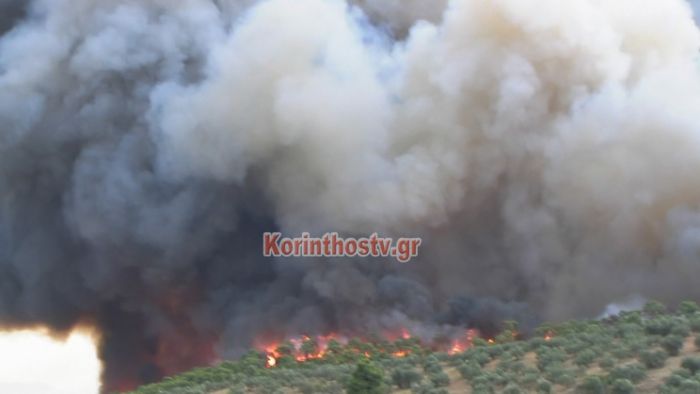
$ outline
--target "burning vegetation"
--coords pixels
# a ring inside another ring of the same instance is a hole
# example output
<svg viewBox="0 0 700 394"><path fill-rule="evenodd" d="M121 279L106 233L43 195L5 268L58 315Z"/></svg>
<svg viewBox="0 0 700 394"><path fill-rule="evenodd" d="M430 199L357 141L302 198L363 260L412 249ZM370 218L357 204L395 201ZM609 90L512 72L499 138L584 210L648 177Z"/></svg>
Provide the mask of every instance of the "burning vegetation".
<svg viewBox="0 0 700 394"><path fill-rule="evenodd" d="M296 337L249 352L238 361L226 362L216 367L196 370L167 380L161 384L145 386L134 392L138 394L211 392L227 389L231 393L264 394L281 390L301 393L358 394L395 392L430 393L460 392L549 393L574 392L583 394L606 393L664 393L675 394L700 392L700 307L694 302L683 302L675 312L669 312L658 303L651 302L640 311L623 312L619 315L599 320L570 321L539 326L531 337L523 337L514 326L504 323L505 328L493 338L485 337L472 330L466 331L446 347L436 337L431 343L412 336L381 340L348 339L338 335Z"/></svg>
<svg viewBox="0 0 700 394"><path fill-rule="evenodd" d="M351 339L341 335L334 334L312 337L306 335L289 338L284 341L256 346L265 355L265 366L269 368L295 363L303 363L308 361L330 359L337 362L348 362L360 355L370 359L377 356L386 357L403 358L415 353L419 353L427 349L434 351L441 351L453 355L464 352L473 346L473 341L480 336L477 329L467 329L463 335L459 335L449 340L444 338L427 341L411 335L408 330L402 329L397 339L392 340L386 338L397 338L397 336L389 334L380 340L375 339L369 340L355 338ZM489 343L494 344L493 339L488 339Z"/></svg>

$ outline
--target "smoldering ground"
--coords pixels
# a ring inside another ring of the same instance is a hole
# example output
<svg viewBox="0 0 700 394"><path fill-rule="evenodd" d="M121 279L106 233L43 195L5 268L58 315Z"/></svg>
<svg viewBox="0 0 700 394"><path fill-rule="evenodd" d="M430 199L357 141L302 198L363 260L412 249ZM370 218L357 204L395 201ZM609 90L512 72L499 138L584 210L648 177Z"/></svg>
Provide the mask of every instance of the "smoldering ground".
<svg viewBox="0 0 700 394"><path fill-rule="evenodd" d="M36 0L0 1L0 320L7 326L47 325L60 333L78 325L95 326L101 334L105 390L127 387L196 365L237 354L262 333L369 332L401 326L487 325L512 316L524 321L598 315L607 303L636 294L669 302L698 297L700 238L700 100L699 33L688 4L680 0L495 0L411 1L235 0ZM423 237L420 257L409 265L373 260L270 260L261 256L261 235L268 230L292 235L338 231L344 234Z"/></svg>

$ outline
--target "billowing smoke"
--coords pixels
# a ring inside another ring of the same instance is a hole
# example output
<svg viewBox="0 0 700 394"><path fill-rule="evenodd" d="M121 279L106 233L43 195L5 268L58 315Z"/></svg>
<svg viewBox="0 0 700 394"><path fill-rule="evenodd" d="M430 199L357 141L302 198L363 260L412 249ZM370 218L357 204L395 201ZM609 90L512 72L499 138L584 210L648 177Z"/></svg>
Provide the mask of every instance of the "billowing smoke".
<svg viewBox="0 0 700 394"><path fill-rule="evenodd" d="M106 390L124 388L221 357L235 356L258 336L330 332L362 333L413 325L491 325L505 317L530 321L598 315L609 302L636 295L668 302L700 296L700 95L700 34L688 3L678 0L456 0L450 1L342 0L3 0L0 5L0 319L5 326L46 325L59 332L84 324L100 331ZM346 235L422 236L424 240L419 258L405 265L382 259L266 259L261 254L261 233L278 230L290 235L336 231Z"/></svg>

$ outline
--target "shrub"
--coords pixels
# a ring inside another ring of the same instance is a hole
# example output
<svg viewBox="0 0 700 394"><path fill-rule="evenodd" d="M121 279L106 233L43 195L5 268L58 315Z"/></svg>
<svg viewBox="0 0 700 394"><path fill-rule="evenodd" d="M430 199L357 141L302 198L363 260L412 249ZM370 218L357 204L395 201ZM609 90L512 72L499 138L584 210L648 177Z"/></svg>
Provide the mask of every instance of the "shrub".
<svg viewBox="0 0 700 394"><path fill-rule="evenodd" d="M430 383L426 383L416 386L412 389L412 393L417 394L448 394L447 390L440 388L433 387Z"/></svg>
<svg viewBox="0 0 700 394"><path fill-rule="evenodd" d="M485 374L478 377L471 381L472 392L476 394L476 393L483 394L489 394L493 393L493 386L490 381L487 375Z"/></svg>
<svg viewBox="0 0 700 394"><path fill-rule="evenodd" d="M689 358L684 358L681 364L681 367L688 370L691 374L695 374L696 372L700 370L700 357L693 357Z"/></svg>
<svg viewBox="0 0 700 394"><path fill-rule="evenodd" d="M462 377L470 380L480 375L481 375L482 371L481 366L477 363L472 361L468 361L461 365L458 370Z"/></svg>
<svg viewBox="0 0 700 394"><path fill-rule="evenodd" d="M644 313L650 316L655 316L663 314L666 312L666 307L661 303L653 300L646 303L643 308Z"/></svg>
<svg viewBox="0 0 700 394"><path fill-rule="evenodd" d="M575 359L575 364L579 366L588 366L595 360L596 356L596 352L590 349L586 349L578 354Z"/></svg>
<svg viewBox="0 0 700 394"><path fill-rule="evenodd" d="M700 336L699 336L695 338L694 343L697 349L700 350Z"/></svg>
<svg viewBox="0 0 700 394"><path fill-rule="evenodd" d="M665 336L671 333L674 325L672 320L666 317L657 317L646 322L644 326L646 333L653 335Z"/></svg>
<svg viewBox="0 0 700 394"><path fill-rule="evenodd" d="M484 375L487 379L488 382L493 385L505 385L508 381L508 379L502 374L496 371L494 372L489 372L484 374Z"/></svg>
<svg viewBox="0 0 700 394"><path fill-rule="evenodd" d="M437 362L427 362L424 367L424 371L429 374L438 373L442 372L443 370L442 366Z"/></svg>
<svg viewBox="0 0 700 394"><path fill-rule="evenodd" d="M619 318L623 321L627 323L633 323L638 324L642 322L642 317L640 312L638 311L624 311L619 314Z"/></svg>
<svg viewBox="0 0 700 394"><path fill-rule="evenodd" d="M635 388L634 384L630 381L626 379L616 379L612 384L610 388L610 394L632 394L635 392Z"/></svg>
<svg viewBox="0 0 700 394"><path fill-rule="evenodd" d="M577 388L577 392L583 394L605 394L605 386L601 378L597 376L587 376L581 384Z"/></svg>
<svg viewBox="0 0 700 394"><path fill-rule="evenodd" d="M510 383L503 389L502 393L505 394L521 394L522 392L522 390L514 383Z"/></svg>
<svg viewBox="0 0 700 394"><path fill-rule="evenodd" d="M678 394L676 388L680 387L683 383L691 377L691 375L689 371L685 369L681 369L673 372L670 376L665 379L665 388L667 388L666 392L667 391L673 392L673 394Z"/></svg>
<svg viewBox="0 0 700 394"><path fill-rule="evenodd" d="M244 394L245 392L245 388L241 386L234 386L236 387L232 387L228 390L227 394Z"/></svg>
<svg viewBox="0 0 700 394"><path fill-rule="evenodd" d="M414 383L420 382L421 378L421 374L412 368L399 368L392 373L392 379L393 383L401 389L407 389L411 387Z"/></svg>
<svg viewBox="0 0 700 394"><path fill-rule="evenodd" d="M513 346L511 350L510 349L510 353L514 359L518 359L522 358L525 354L525 350L524 350L522 345L517 345L519 346Z"/></svg>
<svg viewBox="0 0 700 394"><path fill-rule="evenodd" d="M690 317L689 318L689 325L690 329L694 332L700 332L700 314L696 313L696 314Z"/></svg>
<svg viewBox="0 0 700 394"><path fill-rule="evenodd" d="M613 348L612 353L617 359L622 360L630 358L634 356L635 352L628 346L623 345L619 345L614 350Z"/></svg>
<svg viewBox="0 0 700 394"><path fill-rule="evenodd" d="M431 373L429 376L430 381L432 382L435 387L444 387L449 386L450 382L449 376L444 372L441 371L436 373Z"/></svg>
<svg viewBox="0 0 700 394"><path fill-rule="evenodd" d="M384 386L382 370L378 368L373 364L365 360L361 360L358 364L349 381L347 387L347 394L380 394L384 393Z"/></svg>
<svg viewBox="0 0 700 394"><path fill-rule="evenodd" d="M616 367L610 372L609 377L609 381L622 380L628 380L636 383L644 379L646 375L646 372L643 366L637 363L628 365Z"/></svg>
<svg viewBox="0 0 700 394"><path fill-rule="evenodd" d="M662 347L664 348L669 355L674 356L678 355L683 345L683 340L681 337L673 335L674 336L668 336L664 338L661 342Z"/></svg>
<svg viewBox="0 0 700 394"><path fill-rule="evenodd" d="M575 377L573 373L560 365L549 367L545 372L545 377L550 380L554 383L568 387L575 383Z"/></svg>
<svg viewBox="0 0 700 394"><path fill-rule="evenodd" d="M675 335L680 337L685 338L690 334L691 329L688 323L682 322L679 321L674 324L671 330L671 335Z"/></svg>
<svg viewBox="0 0 700 394"><path fill-rule="evenodd" d="M547 394L551 393L552 387L552 385L549 381L544 379L540 379L537 383L537 392L541 394Z"/></svg>
<svg viewBox="0 0 700 394"><path fill-rule="evenodd" d="M700 393L700 381L688 379L683 381L682 382L675 393L682 394L695 394Z"/></svg>
<svg viewBox="0 0 700 394"><path fill-rule="evenodd" d="M700 307L696 302L687 300L688 301L683 301L679 306L679 312L680 312L685 315L691 315L699 311L700 311Z"/></svg>
<svg viewBox="0 0 700 394"><path fill-rule="evenodd" d="M653 351L648 350L641 353L639 359L644 364L646 368L651 369L655 369L663 367L666 361L667 357L667 353L663 350Z"/></svg>
<svg viewBox="0 0 700 394"><path fill-rule="evenodd" d="M543 348L538 352L537 357L537 365L540 370L543 371L550 365L554 365L563 363L567 358L565 353L559 349L553 349Z"/></svg>
<svg viewBox="0 0 700 394"><path fill-rule="evenodd" d="M572 354L576 354L585 350L588 346L585 342L575 339L571 339L566 345L565 343L564 349L567 353Z"/></svg>
<svg viewBox="0 0 700 394"><path fill-rule="evenodd" d="M299 383L296 388L303 394L312 394L320 392L320 386L318 382L313 380L306 380Z"/></svg>
<svg viewBox="0 0 700 394"><path fill-rule="evenodd" d="M470 353L470 358L474 361L478 363L482 366L486 365L487 363L491 361L491 357L487 352L480 349L478 349Z"/></svg>
<svg viewBox="0 0 700 394"><path fill-rule="evenodd" d="M602 369L608 370L614 367L615 364L615 360L611 357L609 356L605 356L600 360L599 365Z"/></svg>
<svg viewBox="0 0 700 394"><path fill-rule="evenodd" d="M532 371L528 369L526 369L522 374L520 380L520 382L524 385L531 387L535 385L538 381L539 377L539 373L536 371Z"/></svg>

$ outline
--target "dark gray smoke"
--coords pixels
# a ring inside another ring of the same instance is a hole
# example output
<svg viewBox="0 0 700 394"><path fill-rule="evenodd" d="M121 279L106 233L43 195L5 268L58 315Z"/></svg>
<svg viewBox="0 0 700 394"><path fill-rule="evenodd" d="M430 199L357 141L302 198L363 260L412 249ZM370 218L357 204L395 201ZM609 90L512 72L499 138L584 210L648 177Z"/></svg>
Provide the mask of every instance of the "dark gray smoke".
<svg viewBox="0 0 700 394"><path fill-rule="evenodd" d="M635 294L669 301L699 296L697 259L700 252L700 138L700 74L697 61L700 36L687 3L677 0L596 0L454 1L448 2L305 0L38 0L0 2L0 320L7 327L44 325L60 332L84 324L100 331L105 390L125 388L242 351L258 336L336 332L363 334L404 327L475 326L493 330L502 319L517 318L529 327L537 319L597 315L608 302ZM290 235L336 231L347 234L424 237L420 258L405 266L386 260L313 259L277 261L261 257L261 233L278 230Z"/></svg>

